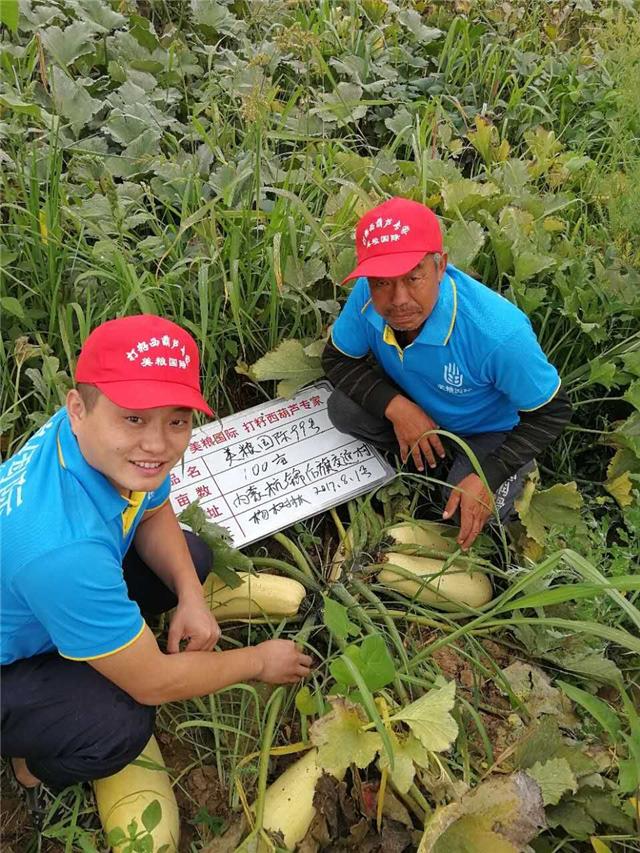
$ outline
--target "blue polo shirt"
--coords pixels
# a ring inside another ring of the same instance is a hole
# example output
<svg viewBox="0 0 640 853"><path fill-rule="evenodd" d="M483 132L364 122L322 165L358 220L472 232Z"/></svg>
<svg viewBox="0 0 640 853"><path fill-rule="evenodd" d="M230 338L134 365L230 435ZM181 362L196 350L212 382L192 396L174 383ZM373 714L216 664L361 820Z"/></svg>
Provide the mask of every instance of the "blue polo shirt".
<svg viewBox="0 0 640 853"><path fill-rule="evenodd" d="M145 510L159 508L168 498L170 487L169 476L155 492L133 492L129 499L122 497L106 478L84 460L63 408L42 427L19 452L0 466L0 513L1 541L0 660L2 664L56 650L63 656L74 660L89 660L109 655L131 644L143 632L144 624L138 605L129 599L121 563Z"/></svg>
<svg viewBox="0 0 640 853"><path fill-rule="evenodd" d="M540 347L527 316L509 301L451 265L447 265L437 302L415 341L402 350L393 331L373 308L367 278L358 279L333 328L332 339L335 346L347 356L360 359L371 352L389 377L442 428L461 435L511 430L519 421L518 411L531 411L547 403L560 387L560 378Z"/></svg>

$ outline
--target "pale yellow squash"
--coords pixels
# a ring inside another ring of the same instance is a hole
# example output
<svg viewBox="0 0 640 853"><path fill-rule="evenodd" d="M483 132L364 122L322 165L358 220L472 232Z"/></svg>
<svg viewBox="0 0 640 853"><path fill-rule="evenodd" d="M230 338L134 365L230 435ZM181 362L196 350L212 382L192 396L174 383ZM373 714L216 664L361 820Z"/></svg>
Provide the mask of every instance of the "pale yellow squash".
<svg viewBox="0 0 640 853"><path fill-rule="evenodd" d="M268 574L251 575L243 572L238 572L238 577L243 580L243 584L235 589L228 588L216 574L210 574L203 586L204 595L217 621L270 617L290 617L296 615L306 593L305 588L298 582L292 579Z"/></svg>
<svg viewBox="0 0 640 853"><path fill-rule="evenodd" d="M316 785L324 770L316 764L317 749L313 748L287 769L266 791L263 827L270 832L282 832L287 850L292 850L306 835L316 812L313 801ZM266 843L261 849L266 849ZM345 776L342 772L340 779Z"/></svg>
<svg viewBox="0 0 640 853"><path fill-rule="evenodd" d="M126 832L130 823L135 819L138 827L138 831L144 831L141 817L146 807L155 800L159 802L162 812L162 820L152 831L155 851L168 844L167 853L177 853L179 843L180 823L178 808L169 775L164 769L151 769L131 764L112 776L94 781L95 796L101 821L106 835L118 826ZM141 760L152 762L164 768L164 762L156 740L153 735L140 756ZM126 842L111 847L113 853L121 853L126 846Z"/></svg>
<svg viewBox="0 0 640 853"><path fill-rule="evenodd" d="M416 599L429 604L434 604L443 609L457 609L447 601L450 598L476 608L489 602L492 597L492 588L490 580L485 573L474 570L472 575L469 571L466 564L453 562L443 574L426 584ZM416 575L416 581L400 576L390 568L381 570L378 576L378 581L389 589L400 592L409 597L414 597L422 585L420 578L426 575L434 575L442 571L444 560L391 552L386 554L386 561ZM444 593L449 598L444 598L440 593Z"/></svg>
<svg viewBox="0 0 640 853"><path fill-rule="evenodd" d="M418 524L408 521L399 523L387 529L385 533L398 544L423 546L431 549L448 553L454 553L459 547L456 541L456 535L459 531L452 526L437 522L431 522L426 525ZM410 553L408 550L402 553Z"/></svg>

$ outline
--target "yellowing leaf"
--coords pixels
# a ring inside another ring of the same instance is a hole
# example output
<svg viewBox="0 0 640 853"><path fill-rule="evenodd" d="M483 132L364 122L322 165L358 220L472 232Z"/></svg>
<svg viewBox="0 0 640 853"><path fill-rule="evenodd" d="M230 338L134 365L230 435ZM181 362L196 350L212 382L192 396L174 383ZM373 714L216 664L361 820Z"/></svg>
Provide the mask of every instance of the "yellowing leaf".
<svg viewBox="0 0 640 853"><path fill-rule="evenodd" d="M458 211L463 214L483 204L487 199L499 194L499 189L495 184L491 183L482 184L473 180L464 178L451 182L445 180L442 185L441 191L446 211Z"/></svg>
<svg viewBox="0 0 640 853"><path fill-rule="evenodd" d="M395 722L403 721L410 727L415 735L428 750L436 752L444 751L450 748L458 733L458 727L450 712L454 706L455 698L455 681L450 681L446 686L438 690L432 690L424 696L407 706L390 719Z"/></svg>
<svg viewBox="0 0 640 853"><path fill-rule="evenodd" d="M309 730L310 738L313 744L318 747L317 764L330 773L337 777L353 763L362 769L372 762L382 747L382 741L377 733L363 731L364 720L358 707L342 697L329 697L333 708L329 713L315 722Z"/></svg>
<svg viewBox="0 0 640 853"><path fill-rule="evenodd" d="M527 774L533 778L538 784L542 793L544 805L556 805L567 790L577 791L577 781L567 760L563 758L549 760L543 763L538 762L527 770Z"/></svg>
<svg viewBox="0 0 640 853"><path fill-rule="evenodd" d="M428 765L428 750L412 735L405 739L395 737L391 738L394 761L394 769L390 770L389 758L386 752L380 753L379 766L381 770L389 768L391 778L398 791L403 794L408 792L413 782L415 774L415 764L426 769Z"/></svg>
<svg viewBox="0 0 640 853"><path fill-rule="evenodd" d="M485 243L485 232L481 225L474 221L465 222L457 220L446 232L445 243L447 250L455 266L463 270L468 270Z"/></svg>
<svg viewBox="0 0 640 853"><path fill-rule="evenodd" d="M633 498L631 494L631 490L634 484L630 481L629 473L626 472L612 480L605 481L605 488L615 499L622 508L633 504Z"/></svg>
<svg viewBox="0 0 640 853"><path fill-rule="evenodd" d="M540 491L536 489L536 478L532 477L526 482L521 497L515 501L515 507L529 537L533 539L540 545L544 545L548 532L552 526L571 528L579 532L586 531L586 526L580 515L580 511L583 501L575 482L554 485L550 489Z"/></svg>
<svg viewBox="0 0 640 853"><path fill-rule="evenodd" d="M601 840L593 836L590 839L593 850L597 853L612 853L611 848Z"/></svg>

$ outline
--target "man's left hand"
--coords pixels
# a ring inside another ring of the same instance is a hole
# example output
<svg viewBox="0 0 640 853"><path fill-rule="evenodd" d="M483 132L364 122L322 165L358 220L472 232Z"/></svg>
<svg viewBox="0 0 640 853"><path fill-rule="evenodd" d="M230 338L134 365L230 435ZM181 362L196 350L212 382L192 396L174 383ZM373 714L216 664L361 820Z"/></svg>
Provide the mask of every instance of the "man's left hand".
<svg viewBox="0 0 640 853"><path fill-rule="evenodd" d="M443 514L443 519L450 519L459 508L461 518L460 533L457 540L463 551L467 551L478 535L488 518L492 515L493 497L487 489L478 475L474 473L463 478L451 492Z"/></svg>
<svg viewBox="0 0 640 853"><path fill-rule="evenodd" d="M184 651L212 651L215 647L220 636L220 628L215 618L206 604L202 592L197 596L180 599L170 624L167 647L167 651L172 654L180 652L180 644L182 640L189 639Z"/></svg>

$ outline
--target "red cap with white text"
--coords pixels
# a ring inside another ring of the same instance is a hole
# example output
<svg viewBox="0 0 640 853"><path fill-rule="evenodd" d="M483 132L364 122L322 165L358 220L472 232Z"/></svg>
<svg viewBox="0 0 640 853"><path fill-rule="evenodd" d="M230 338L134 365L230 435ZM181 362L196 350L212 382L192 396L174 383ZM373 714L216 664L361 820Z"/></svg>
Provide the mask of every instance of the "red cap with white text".
<svg viewBox="0 0 640 853"><path fill-rule="evenodd" d="M396 197L374 208L362 217L356 229L356 246L358 265L345 279L342 283L361 276L392 277L406 274L418 264L427 253L443 252L442 234L438 219L428 207L415 201Z"/></svg>
<svg viewBox="0 0 640 853"><path fill-rule="evenodd" d="M97 327L87 338L78 359L75 376L76 382L95 385L113 402L124 408L143 409L170 406L192 408L214 416L201 394L199 376L199 355L195 341L185 330L169 320L153 315L137 315L108 321Z"/></svg>

